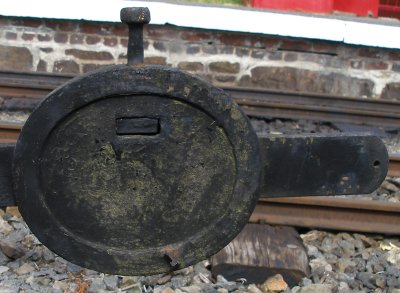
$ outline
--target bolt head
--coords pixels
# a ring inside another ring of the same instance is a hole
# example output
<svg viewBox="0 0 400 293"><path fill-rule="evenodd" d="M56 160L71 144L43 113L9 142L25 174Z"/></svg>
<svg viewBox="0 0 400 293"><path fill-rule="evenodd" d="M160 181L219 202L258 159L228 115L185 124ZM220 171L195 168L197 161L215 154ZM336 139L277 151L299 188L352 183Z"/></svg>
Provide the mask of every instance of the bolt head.
<svg viewBox="0 0 400 293"><path fill-rule="evenodd" d="M146 7L129 7L121 9L120 16L121 21L128 24L131 23L145 24L150 22L150 12L148 8Z"/></svg>

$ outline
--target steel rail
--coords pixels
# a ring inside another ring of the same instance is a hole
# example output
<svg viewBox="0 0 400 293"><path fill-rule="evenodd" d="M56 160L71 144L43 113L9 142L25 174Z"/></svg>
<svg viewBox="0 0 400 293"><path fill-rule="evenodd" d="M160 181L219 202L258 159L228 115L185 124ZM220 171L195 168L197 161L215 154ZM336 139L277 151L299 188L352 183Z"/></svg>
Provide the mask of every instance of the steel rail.
<svg viewBox="0 0 400 293"><path fill-rule="evenodd" d="M395 234L400 234L400 204L374 201L349 199L345 198L319 197L312 197L269 198L261 198L257 206L250 219L250 222L264 222L269 224L313 228L374 233ZM0 142L16 142L23 124L15 122L11 123L0 122ZM389 176L400 176L400 156L391 156L389 166Z"/></svg>
<svg viewBox="0 0 400 293"><path fill-rule="evenodd" d="M400 156L398 155L391 155L389 161L388 175L391 176L396 177L400 177Z"/></svg>
<svg viewBox="0 0 400 293"><path fill-rule="evenodd" d="M0 142L16 142L22 129L23 123L1 121L0 124Z"/></svg>
<svg viewBox="0 0 400 293"><path fill-rule="evenodd" d="M260 199L258 204L250 219L250 222L264 222L269 224L324 229L370 233L378 233L400 235L400 204L367 200L341 198L327 197L297 197L293 198L264 198Z"/></svg>
<svg viewBox="0 0 400 293"><path fill-rule="evenodd" d="M256 89L225 87L225 89L242 108L247 115L255 117L270 118L306 119L322 121L362 124L367 124L377 126L399 127L400 123L400 102L384 100L336 96L309 93ZM73 75L65 75L44 73L0 71L0 96L27 99L36 99L35 103L39 103L41 99L54 89L71 79Z"/></svg>
<svg viewBox="0 0 400 293"><path fill-rule="evenodd" d="M245 112L249 116L265 118L271 117L295 119L303 119L323 121L359 124L366 124L376 126L400 127L400 103L395 101L337 96L333 96L322 94L305 93L284 91L277 91L257 89L229 88L226 89Z"/></svg>
<svg viewBox="0 0 400 293"><path fill-rule="evenodd" d="M392 234L400 234L400 204L387 203L372 201L325 197L293 197L289 198L269 198L260 200L250 220L252 222L265 222L271 224L313 228ZM250 116L306 119L350 123L400 127L400 102L354 98L287 92L229 88L226 89L241 106L244 111ZM70 80L73 76L34 73L0 72L0 96L27 99L34 99L38 103L52 90ZM0 142L16 142L23 124L15 122L0 122ZM400 156L390 156L389 176L400 176Z"/></svg>

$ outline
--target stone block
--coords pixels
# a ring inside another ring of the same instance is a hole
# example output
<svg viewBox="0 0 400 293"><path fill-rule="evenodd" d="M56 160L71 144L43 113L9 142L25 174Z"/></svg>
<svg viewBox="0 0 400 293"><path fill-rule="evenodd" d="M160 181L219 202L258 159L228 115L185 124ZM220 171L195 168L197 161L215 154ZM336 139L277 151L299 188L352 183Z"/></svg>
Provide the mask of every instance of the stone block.
<svg viewBox="0 0 400 293"><path fill-rule="evenodd" d="M70 37L70 44L83 44L84 36L83 34L72 34Z"/></svg>
<svg viewBox="0 0 400 293"><path fill-rule="evenodd" d="M60 73L69 73L78 74L79 72L79 66L75 61L69 60L61 60L55 62L53 68L53 72Z"/></svg>
<svg viewBox="0 0 400 293"><path fill-rule="evenodd" d="M51 35L47 34L38 34L37 37L38 41L43 41L43 42L47 41L51 41L52 38Z"/></svg>
<svg viewBox="0 0 400 293"><path fill-rule="evenodd" d="M279 51L273 51L268 54L268 59L271 60L277 61L282 60L283 57L283 53Z"/></svg>
<svg viewBox="0 0 400 293"><path fill-rule="evenodd" d="M17 33L13 32L6 32L6 35L5 36L7 40L16 40L17 38Z"/></svg>
<svg viewBox="0 0 400 293"><path fill-rule="evenodd" d="M229 55L233 54L235 48L232 46L219 46L218 48L219 50L219 54L225 54Z"/></svg>
<svg viewBox="0 0 400 293"><path fill-rule="evenodd" d="M183 32L181 35L182 40L183 40L191 42L204 42L204 41L212 39L212 38L211 34L203 31L198 30L200 31L191 31Z"/></svg>
<svg viewBox="0 0 400 293"><path fill-rule="evenodd" d="M28 27L33 28L37 28L41 26L42 24L42 20L37 18L33 18L17 17L19 18L14 18L9 20L9 24L13 26Z"/></svg>
<svg viewBox="0 0 400 293"><path fill-rule="evenodd" d="M312 52L325 53L323 54L334 55L338 55L340 47L339 43L335 42L334 42L314 41L312 47Z"/></svg>
<svg viewBox="0 0 400 293"><path fill-rule="evenodd" d="M388 56L389 54L389 59L398 61L399 59L400 61L400 50L391 50L393 51L389 51Z"/></svg>
<svg viewBox="0 0 400 293"><path fill-rule="evenodd" d="M350 63L350 67L354 69L361 69L363 65L363 62L360 60L351 60Z"/></svg>
<svg viewBox="0 0 400 293"><path fill-rule="evenodd" d="M114 37L105 37L104 40L104 45L110 47L115 47L118 43L118 39Z"/></svg>
<svg viewBox="0 0 400 293"><path fill-rule="evenodd" d="M236 78L236 76L234 75L215 75L214 78L217 82L222 83L231 83L235 82Z"/></svg>
<svg viewBox="0 0 400 293"><path fill-rule="evenodd" d="M4 70L13 70L28 71L32 69L33 58L31 53L28 49L23 47L5 46L0 45L0 68Z"/></svg>
<svg viewBox="0 0 400 293"><path fill-rule="evenodd" d="M289 62L297 61L298 57L296 53L290 52L285 52L284 57L284 61Z"/></svg>
<svg viewBox="0 0 400 293"><path fill-rule="evenodd" d="M311 51L312 47L312 43L308 41L302 40L291 40L287 39L289 40L283 40L281 43L280 48L281 50L290 51L300 51L302 52Z"/></svg>
<svg viewBox="0 0 400 293"><path fill-rule="evenodd" d="M127 48L128 44L128 38L120 38L120 43L123 47Z"/></svg>
<svg viewBox="0 0 400 293"><path fill-rule="evenodd" d="M68 35L67 33L57 32L54 36L54 41L57 43L67 43L68 39Z"/></svg>
<svg viewBox="0 0 400 293"><path fill-rule="evenodd" d="M69 49L65 50L65 55L70 55L75 57L79 59L88 60L112 60L113 56L109 52L103 51L98 52L96 51L90 51L75 49Z"/></svg>
<svg viewBox="0 0 400 293"><path fill-rule="evenodd" d="M315 71L297 68L285 67L256 67L251 70L251 78L243 77L240 81L240 85L244 86L264 88L280 90L287 90L304 92L325 93L333 95L352 96L372 96L372 91L375 84L370 80L356 78L337 73L326 73L322 71Z"/></svg>
<svg viewBox="0 0 400 293"><path fill-rule="evenodd" d="M243 47L248 47L252 44L251 43L248 36L242 34L236 33L232 33L226 34L228 33L224 33L220 35L219 41L224 45L233 46L238 47L236 46Z"/></svg>
<svg viewBox="0 0 400 293"><path fill-rule="evenodd" d="M46 72L47 70L47 62L43 60L40 60L38 63L36 70L37 71L42 72Z"/></svg>
<svg viewBox="0 0 400 293"><path fill-rule="evenodd" d="M396 72L400 72L400 63L393 63L392 67L392 71Z"/></svg>
<svg viewBox="0 0 400 293"><path fill-rule="evenodd" d="M216 45L212 43L207 43L209 44L204 44L202 47L202 51L206 54L213 55L218 54L218 50Z"/></svg>
<svg viewBox="0 0 400 293"><path fill-rule="evenodd" d="M254 49L253 51L252 49L251 56L252 58L257 59L262 59L265 55L265 50L259 49Z"/></svg>
<svg viewBox="0 0 400 293"><path fill-rule="evenodd" d="M391 100L400 101L400 83L388 83L385 87L382 92L381 97L383 99Z"/></svg>
<svg viewBox="0 0 400 293"><path fill-rule="evenodd" d="M166 62L166 58L164 57L147 57L144 59L144 63L146 64L157 65L164 65L168 64Z"/></svg>
<svg viewBox="0 0 400 293"><path fill-rule="evenodd" d="M365 61L364 68L367 70L387 70L388 68L388 64L382 61L376 60L372 60L370 61Z"/></svg>
<svg viewBox="0 0 400 293"><path fill-rule="evenodd" d="M21 37L22 39L26 41L30 41L34 39L35 35L36 34L28 33L23 33Z"/></svg>
<svg viewBox="0 0 400 293"><path fill-rule="evenodd" d="M125 37L128 36L128 26L125 24L116 23L112 28L112 35L117 36Z"/></svg>
<svg viewBox="0 0 400 293"><path fill-rule="evenodd" d="M249 56L250 54L250 49L246 48L236 48L236 55L239 57Z"/></svg>
<svg viewBox="0 0 400 293"><path fill-rule="evenodd" d="M222 73L229 73L233 74L235 73L239 73L240 69L240 64L236 62L237 63L233 63L225 61L222 61L218 62L213 62L209 64L209 69L212 71Z"/></svg>
<svg viewBox="0 0 400 293"><path fill-rule="evenodd" d="M367 47L360 47L358 51L358 55L361 57L372 58L382 58L383 56L382 49Z"/></svg>
<svg viewBox="0 0 400 293"><path fill-rule="evenodd" d="M154 49L159 50L157 51L165 52L167 50L164 42L160 41L155 41L153 44Z"/></svg>
<svg viewBox="0 0 400 293"><path fill-rule="evenodd" d="M187 71L203 71L204 69L204 65L200 62L181 62L178 64L178 68Z"/></svg>

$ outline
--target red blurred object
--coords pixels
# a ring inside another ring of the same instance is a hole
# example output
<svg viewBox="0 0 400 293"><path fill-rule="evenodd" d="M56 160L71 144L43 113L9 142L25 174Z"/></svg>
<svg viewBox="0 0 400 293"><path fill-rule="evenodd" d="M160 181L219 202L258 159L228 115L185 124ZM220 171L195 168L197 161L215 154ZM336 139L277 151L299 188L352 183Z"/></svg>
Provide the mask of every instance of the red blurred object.
<svg viewBox="0 0 400 293"><path fill-rule="evenodd" d="M400 13L400 0L253 0L253 7L282 10L322 13L332 13L334 10L342 12L351 13L358 16L370 16L377 17L379 8L379 15L386 16L386 15L390 16L397 15L394 17L399 17Z"/></svg>
<svg viewBox="0 0 400 293"><path fill-rule="evenodd" d="M281 10L300 11L304 12L325 13L331 13L333 10L333 4L334 0L253 0L253 7Z"/></svg>
<svg viewBox="0 0 400 293"><path fill-rule="evenodd" d="M396 18L400 19L400 0L380 0L379 9L378 14L379 16Z"/></svg>
<svg viewBox="0 0 400 293"><path fill-rule="evenodd" d="M337 11L346 12L354 14L358 16L370 16L377 17L378 15L379 0L334 0L334 2L333 9Z"/></svg>

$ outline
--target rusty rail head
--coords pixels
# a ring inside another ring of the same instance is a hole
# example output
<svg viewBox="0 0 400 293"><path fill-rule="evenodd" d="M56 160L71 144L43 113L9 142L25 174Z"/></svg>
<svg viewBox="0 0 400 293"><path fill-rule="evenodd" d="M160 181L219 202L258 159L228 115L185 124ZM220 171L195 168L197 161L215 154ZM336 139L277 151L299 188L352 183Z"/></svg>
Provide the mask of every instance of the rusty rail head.
<svg viewBox="0 0 400 293"><path fill-rule="evenodd" d="M283 225L301 227L347 231L400 235L400 227L398 224L400 220L400 204L354 199L317 197L305 198L300 197L296 198L290 198L277 198L261 199L250 219L250 222L262 222L274 225Z"/></svg>

